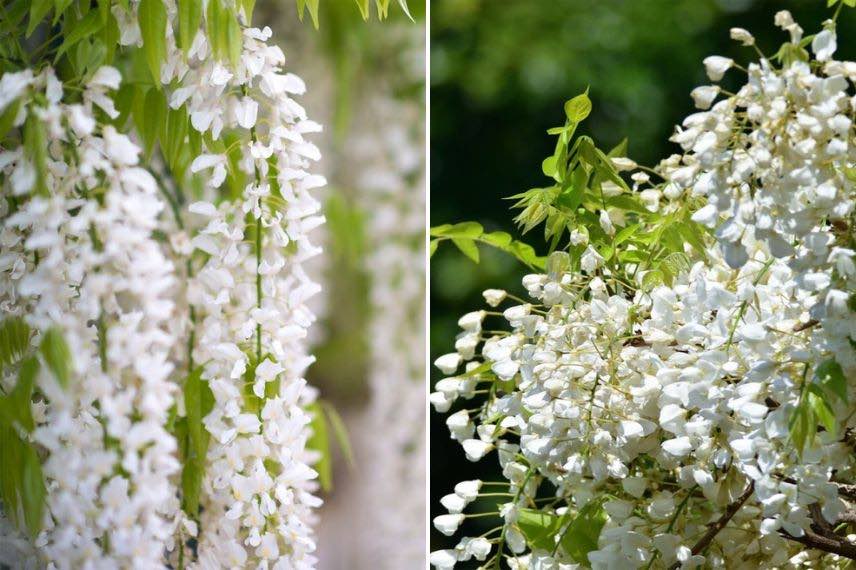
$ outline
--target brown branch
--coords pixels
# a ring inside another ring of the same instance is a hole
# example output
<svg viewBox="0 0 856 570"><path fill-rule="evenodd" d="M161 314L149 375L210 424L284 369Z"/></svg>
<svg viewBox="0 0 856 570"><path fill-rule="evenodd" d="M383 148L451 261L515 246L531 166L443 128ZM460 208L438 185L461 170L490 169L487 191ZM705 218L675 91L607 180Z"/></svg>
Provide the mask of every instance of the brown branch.
<svg viewBox="0 0 856 570"><path fill-rule="evenodd" d="M713 540L718 533L722 530L754 492L754 482L750 482L746 489L735 502L729 504L725 511L716 522L712 523L706 532L691 549L693 555L696 555L705 550ZM670 570L678 568L681 565L677 562L670 566Z"/></svg>
<svg viewBox="0 0 856 570"><path fill-rule="evenodd" d="M798 325L793 328L793 332L801 332L805 330L809 329L819 324L819 321L815 319L810 319L808 322L802 323Z"/></svg>
<svg viewBox="0 0 856 570"><path fill-rule="evenodd" d="M780 534L786 539L826 552L838 555L852 560L856 560L856 546L845 539L836 535L828 536L824 535L820 535L810 530L805 531L804 535L800 537L796 537L780 529Z"/></svg>
<svg viewBox="0 0 856 570"><path fill-rule="evenodd" d="M852 510L847 510L836 517L835 524L846 523L851 524L856 523L856 511Z"/></svg>
<svg viewBox="0 0 856 570"><path fill-rule="evenodd" d="M850 484L838 483L833 481L832 483L837 486L839 495L841 495L851 500L856 500L856 485Z"/></svg>

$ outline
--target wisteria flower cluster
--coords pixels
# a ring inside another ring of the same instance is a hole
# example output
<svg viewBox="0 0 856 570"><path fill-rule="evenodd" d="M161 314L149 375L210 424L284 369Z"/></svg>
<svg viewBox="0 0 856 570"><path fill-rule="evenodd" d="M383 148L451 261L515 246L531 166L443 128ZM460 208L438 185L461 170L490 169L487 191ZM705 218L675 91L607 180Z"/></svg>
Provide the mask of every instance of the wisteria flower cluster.
<svg viewBox="0 0 856 570"><path fill-rule="evenodd" d="M312 359L304 341L314 318L306 303L320 288L307 276L302 264L320 252L308 236L324 219L312 193L326 182L311 171L321 153L305 136L320 130L294 98L306 91L302 79L285 71L283 51L270 43L271 31L250 26L252 2L142 0L91 7L89 2L24 3L6 18L28 17L28 35L51 33L50 21L65 31L61 45L48 41L29 58L6 58L0 85L2 125L0 228L0 304L3 321L3 410L0 432L4 454L0 563L55 568L314 568L315 454L306 447L312 418L306 407L317 397L303 376Z"/></svg>
<svg viewBox="0 0 856 570"><path fill-rule="evenodd" d="M372 460L362 467L358 484L362 491L358 505L380 505L389 500L395 504L394 510L378 508L366 514L366 525L358 538L362 566L369 568L413 568L425 566L426 504L419 490L425 488L427 467L425 441L425 251L425 193L423 101L419 90L417 97L373 97L367 110L367 123L355 143L361 170L356 182L363 211L372 213L366 228L369 244L366 266L370 279L371 323L369 329L371 353L369 377L371 399L360 428L364 456ZM400 58L386 82L400 89L424 85L422 36L403 26L390 32Z"/></svg>
<svg viewBox="0 0 856 570"><path fill-rule="evenodd" d="M836 60L835 18L809 37L784 10L774 20L790 37L775 56L764 55L748 30L731 29L732 38L757 52L759 60L746 66L716 55L703 61L713 85L696 88L691 95L700 111L687 117L672 138L683 150L649 170L626 158L623 146L604 154L585 136L570 142L575 127L590 111L585 95L568 102L556 152L543 167L557 185L518 195L524 231L544 221L548 239L568 233L568 247L554 253L533 273L523 278L527 300L496 288L483 292L488 308L463 315L454 351L434 363L448 378L439 381L430 399L471 462L496 454L504 482L463 481L440 502L448 512L433 519L435 529L450 537L472 516L497 516L499 526L481 536L464 536L456 548L431 552L431 564L442 569L473 559L486 568L550 568L847 567L856 557L854 455L856 354L854 236L854 129L856 63ZM434 234L461 242L487 241L465 224ZM742 76L742 85L733 93L718 84L725 74Z"/></svg>

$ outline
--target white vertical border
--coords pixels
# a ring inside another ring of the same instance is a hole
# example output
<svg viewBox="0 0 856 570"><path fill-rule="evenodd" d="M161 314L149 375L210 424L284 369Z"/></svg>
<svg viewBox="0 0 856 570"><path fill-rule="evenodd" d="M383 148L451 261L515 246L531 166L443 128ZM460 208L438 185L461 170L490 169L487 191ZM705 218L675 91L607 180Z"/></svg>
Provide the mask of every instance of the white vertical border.
<svg viewBox="0 0 856 570"><path fill-rule="evenodd" d="M425 408L425 436L426 440L425 451L426 455L425 500L425 567L429 570L431 516L430 505L431 465L431 439L430 435L431 411L428 396L430 389L430 363L431 359L430 344L431 303L430 284L430 234L431 188L431 164L430 160L431 150L431 120L430 105L431 81L431 39L430 35L431 27L431 11L430 0L425 0L425 155L425 221L425 308L425 380L424 384Z"/></svg>

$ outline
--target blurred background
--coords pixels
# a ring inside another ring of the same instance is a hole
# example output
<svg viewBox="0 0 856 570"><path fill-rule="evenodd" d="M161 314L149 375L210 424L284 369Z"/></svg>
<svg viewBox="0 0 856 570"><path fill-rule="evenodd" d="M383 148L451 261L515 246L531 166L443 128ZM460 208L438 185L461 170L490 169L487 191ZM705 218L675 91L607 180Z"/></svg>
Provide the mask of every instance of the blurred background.
<svg viewBox="0 0 856 570"><path fill-rule="evenodd" d="M317 514L319 570L375 570L424 567L427 518L424 491L426 482L425 421L425 189L425 0L407 0L410 19L397 0L390 0L387 18L379 22L375 0L368 1L370 17L364 22L355 0L320 0L317 30L308 11L301 22L293 0L257 3L253 22L270 26L286 57L286 70L298 74L306 83L307 93L298 99L310 118L324 125L324 132L313 139L323 154L319 167L329 183L318 195L328 222L312 236L325 250L308 269L324 289L312 302L318 321L310 331L311 352L317 357L307 374L308 383L317 389L320 403L314 411L325 420L312 423L316 435L308 445L323 452L317 465L324 505Z"/></svg>
<svg viewBox="0 0 856 570"><path fill-rule="evenodd" d="M693 87L709 83L702 64L703 57L715 54L734 58L738 62L752 61L756 53L729 39L730 27L748 28L765 54L774 54L787 35L772 24L776 11L788 8L807 34L815 33L830 14L825 0L648 0L641 2L613 0L432 0L430 29L431 151L430 225L473 220L482 223L488 231L503 229L518 238L505 197L545 184L540 162L554 150L555 139L544 132L564 122L563 102L589 87L594 110L577 133L592 135L599 147L608 149L628 136L629 156L641 164L653 165L676 150L668 139L675 125L694 110L689 93ZM475 265L450 245L442 245L432 258L430 274L430 360L453 350L459 316L484 307L481 290L502 287L519 295L525 292L519 283L527 269L505 254L481 247L481 264ZM478 463L468 463L459 445L450 439L444 414L430 412L431 457L430 516L446 513L438 500L465 479L501 480L495 454ZM454 547L461 536L477 536L497 525L495 518L487 517L468 520L461 534L448 538L431 528L431 550ZM846 41L856 30L853 11L844 10L838 22L838 57L852 60L856 55L856 44ZM484 502L468 508L468 512L497 510ZM536 230L524 240L540 247ZM432 366L431 385L442 377Z"/></svg>

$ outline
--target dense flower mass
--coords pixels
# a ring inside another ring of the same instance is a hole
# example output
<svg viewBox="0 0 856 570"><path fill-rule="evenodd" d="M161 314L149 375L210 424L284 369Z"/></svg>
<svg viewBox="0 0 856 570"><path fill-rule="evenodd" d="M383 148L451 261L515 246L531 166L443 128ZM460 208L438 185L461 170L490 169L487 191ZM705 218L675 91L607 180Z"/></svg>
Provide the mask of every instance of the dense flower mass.
<svg viewBox="0 0 856 570"><path fill-rule="evenodd" d="M430 400L439 412L449 412L458 399L485 398L476 410L456 409L446 420L452 435L472 462L496 452L506 484L464 481L441 501L449 513L434 518L434 527L451 537L465 521L470 502L502 492L496 511L501 526L483 536L463 538L457 548L432 552L431 564L442 569L474 558L488 568L504 559L510 568L564 568L576 563L598 568L745 567L845 567L856 555L854 496L854 406L852 378L856 378L854 233L853 134L855 63L835 61L836 38L833 20L810 39L813 58L803 48L809 40L787 12L779 12L775 22L791 34L778 54L745 67L716 55L703 62L714 83L726 73L745 73L746 82L733 95L715 84L692 91L699 112L688 117L672 138L684 150L647 171L626 158L609 156L613 169L629 171L643 208L629 212L606 206L571 232L569 251L551 254L546 271L522 279L530 299L517 299L500 290L484 291L490 308L462 316L454 351L434 363L448 377L438 382ZM649 262L670 246L665 220L675 224L689 209L692 221L711 228L714 237L695 235L677 240L676 251L657 267ZM600 183L601 204L625 191L612 177ZM733 29L732 38L752 47L755 39L745 30ZM629 237L649 229L657 239L633 241ZM602 235L608 247L589 245L589 236ZM614 263L623 239L625 264ZM506 332L486 323L502 319Z"/></svg>
<svg viewBox="0 0 856 570"><path fill-rule="evenodd" d="M45 511L33 521L27 512L28 529L41 528L30 545L4 522L0 560L17 566L21 551L54 568L262 567L298 569L315 567L312 511L317 505L307 406L316 396L303 377L311 359L304 342L314 317L305 302L320 289L304 272L303 263L321 250L310 242L309 232L324 221L312 192L326 182L309 171L321 153L303 136L321 130L292 97L306 90L300 78L283 70L283 51L267 43L272 31L250 27L247 6L212 1L191 30L173 1L143 0L113 7L111 17L124 54L142 46L154 79L129 85L141 111L119 94L127 60L89 70L85 83L58 79L64 72L48 67L5 73L0 80L0 111L21 134L17 143L0 152L2 239L0 298L3 319L22 317L33 333L24 343L42 350L32 409L34 430L20 421L10 425L17 445L36 445L43 464L26 467L22 502L33 505L34 468L44 470ZM3 355L3 394L15 394L29 360L8 367ZM4 519L20 518L4 493ZM159 140L161 158L144 161L153 146ZM133 129L124 127L135 112Z"/></svg>
<svg viewBox="0 0 856 570"><path fill-rule="evenodd" d="M43 121L50 148L44 185L50 192L38 192L36 171L20 149L3 152L16 208L6 212L4 223L5 260L7 268L4 305L23 314L36 333L45 336L54 326L62 329L74 356L72 386L65 395L53 379L43 377L39 382L49 402L38 409L33 439L49 453L44 468L48 483L49 524L37 541L46 559L65 569L90 563L100 567L158 563L169 528L160 508L171 498L170 478L178 469L175 439L164 428L175 391L168 354L173 340L165 324L173 316L173 304L167 295L174 282L173 268L151 235L163 206L153 176L138 166L139 150L127 137L109 126L97 131L91 105L75 106L63 103L63 88L49 67L36 77L25 71L17 76L29 91L43 95L44 105L31 105L22 121ZM118 88L119 74L114 68L103 67L92 77L86 93L98 92L104 105L109 100L103 91Z"/></svg>

